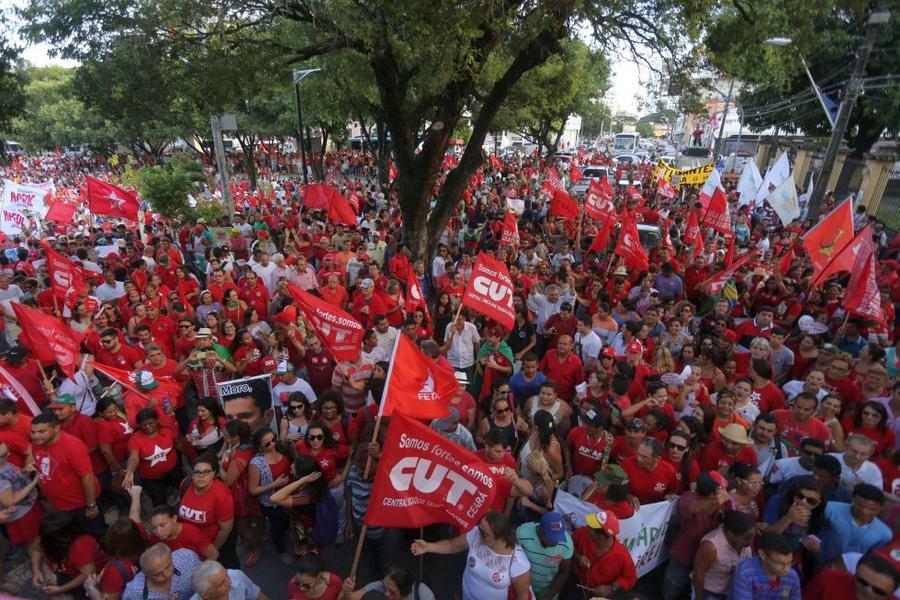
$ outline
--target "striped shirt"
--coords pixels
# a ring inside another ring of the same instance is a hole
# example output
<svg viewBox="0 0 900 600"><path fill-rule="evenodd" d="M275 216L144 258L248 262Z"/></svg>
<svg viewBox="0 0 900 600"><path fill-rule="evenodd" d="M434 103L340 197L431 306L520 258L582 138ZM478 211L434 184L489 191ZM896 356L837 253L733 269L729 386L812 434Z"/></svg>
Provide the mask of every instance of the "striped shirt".
<svg viewBox="0 0 900 600"><path fill-rule="evenodd" d="M544 595L551 585L563 560L571 559L573 555L573 542L571 536L567 531L565 541L556 545L547 547L542 545L538 537L537 528L539 524L535 522L530 522L520 525L516 532L517 540L523 549L531 565L531 586L535 594L539 596Z"/></svg>
<svg viewBox="0 0 900 600"><path fill-rule="evenodd" d="M745 560L738 564L732 580L732 588L729 600L801 600L801 587L798 573L792 569L787 576L773 579L768 576L763 569L759 557L757 556Z"/></svg>
<svg viewBox="0 0 900 600"><path fill-rule="evenodd" d="M347 477L346 484L349 488L351 497L351 512L354 523L358 526L361 526L367 510L373 485L373 481L364 481L355 464L350 469ZM383 527L378 527L368 526L366 536L370 539L379 539L384 536L385 531Z"/></svg>

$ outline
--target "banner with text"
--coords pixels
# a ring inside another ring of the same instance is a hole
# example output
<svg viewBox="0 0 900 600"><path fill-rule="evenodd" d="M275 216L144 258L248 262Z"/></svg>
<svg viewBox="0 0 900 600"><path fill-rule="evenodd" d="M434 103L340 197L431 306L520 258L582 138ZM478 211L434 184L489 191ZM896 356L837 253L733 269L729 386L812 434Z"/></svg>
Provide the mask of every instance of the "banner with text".
<svg viewBox="0 0 900 600"><path fill-rule="evenodd" d="M31 226L35 218L43 218L48 209L44 198L48 193L47 187L34 184L22 184L6 179L3 183L2 199L0 199L0 229L4 233L12 235L18 235Z"/></svg>

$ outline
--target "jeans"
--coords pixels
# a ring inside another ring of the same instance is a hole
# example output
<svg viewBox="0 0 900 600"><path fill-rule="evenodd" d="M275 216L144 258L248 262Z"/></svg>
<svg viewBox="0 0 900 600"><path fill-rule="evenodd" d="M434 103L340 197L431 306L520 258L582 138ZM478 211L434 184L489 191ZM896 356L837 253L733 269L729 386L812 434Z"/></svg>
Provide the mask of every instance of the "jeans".
<svg viewBox="0 0 900 600"><path fill-rule="evenodd" d="M238 536L235 528L233 527L219 551L218 562L227 569L240 569L241 567L237 554L236 546Z"/></svg>
<svg viewBox="0 0 900 600"><path fill-rule="evenodd" d="M679 600L684 597L691 580L692 566L686 566L674 559L670 558L669 563L664 575L663 588L663 595L664 600Z"/></svg>
<svg viewBox="0 0 900 600"><path fill-rule="evenodd" d="M283 507L275 506L269 507L262 504L262 509L265 516L269 522L270 532L270 536L277 552L280 554L286 553L286 547L285 538L290 528L290 520L286 511Z"/></svg>

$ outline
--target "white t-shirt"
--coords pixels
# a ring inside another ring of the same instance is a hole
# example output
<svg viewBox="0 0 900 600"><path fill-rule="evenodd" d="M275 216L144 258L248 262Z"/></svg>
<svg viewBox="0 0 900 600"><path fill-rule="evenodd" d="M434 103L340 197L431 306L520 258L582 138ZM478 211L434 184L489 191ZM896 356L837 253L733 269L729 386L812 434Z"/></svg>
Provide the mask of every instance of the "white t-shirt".
<svg viewBox="0 0 900 600"><path fill-rule="evenodd" d="M843 453L830 453L840 462L842 470L841 475L841 485L848 490L852 492L853 487L859 483L867 483L875 486L881 490L883 487L883 476L879 468L872 462L867 460L860 466L858 470L854 471L844 461Z"/></svg>
<svg viewBox="0 0 900 600"><path fill-rule="evenodd" d="M289 397L292 393L299 392L306 397L308 404L314 405L317 399L315 392L311 387L308 382L298 377L294 383L289 385L283 382L280 382L272 388L273 407L280 407L286 411Z"/></svg>
<svg viewBox="0 0 900 600"><path fill-rule="evenodd" d="M802 380L792 380L783 385L782 389L785 394L786 401L790 405L796 396L803 391L804 383ZM829 393L822 387L817 394L817 399L819 402Z"/></svg>
<svg viewBox="0 0 900 600"><path fill-rule="evenodd" d="M95 288L95 296L102 302L107 302L112 300L116 300L126 295L124 283L116 281L114 285L110 285L105 282Z"/></svg>
<svg viewBox="0 0 900 600"><path fill-rule="evenodd" d="M799 457L788 457L776 460L769 475L769 481L772 483L780 483L796 476L807 475L812 475L812 472L807 470L800 465L799 461Z"/></svg>
<svg viewBox="0 0 900 600"><path fill-rule="evenodd" d="M589 358L597 359L602 348L602 342L600 338L595 332L592 331L584 337L579 331L575 334L574 342L577 348L580 343L580 357L583 363L587 365Z"/></svg>
<svg viewBox="0 0 900 600"><path fill-rule="evenodd" d="M388 355L392 352L395 341L399 333L399 330L389 325L386 332L382 333L375 329L374 331L378 341L378 346L384 350Z"/></svg>
<svg viewBox="0 0 900 600"><path fill-rule="evenodd" d="M523 549L518 544L511 555L497 554L482 542L478 526L465 533L469 549L462 584L462 600L506 600L512 579L530 571L531 566Z"/></svg>
<svg viewBox="0 0 900 600"><path fill-rule="evenodd" d="M388 361L388 353L380 346L376 345L371 352L361 351L361 361L363 364L374 365L379 362Z"/></svg>
<svg viewBox="0 0 900 600"><path fill-rule="evenodd" d="M474 365L475 361L475 344L480 342L480 337L474 324L465 321L464 329L462 333L456 333L446 355L447 359L455 369L466 369ZM450 323L446 326L444 340L449 340L454 323Z"/></svg>

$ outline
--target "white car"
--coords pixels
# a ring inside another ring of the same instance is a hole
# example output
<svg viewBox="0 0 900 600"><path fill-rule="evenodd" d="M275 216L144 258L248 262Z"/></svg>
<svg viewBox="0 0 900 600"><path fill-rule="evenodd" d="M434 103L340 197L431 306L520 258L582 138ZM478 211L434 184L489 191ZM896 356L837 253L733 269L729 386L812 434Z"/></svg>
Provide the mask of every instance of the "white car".
<svg viewBox="0 0 900 600"><path fill-rule="evenodd" d="M641 164L641 157L635 154L620 154L613 157L613 163L618 165L635 164Z"/></svg>

